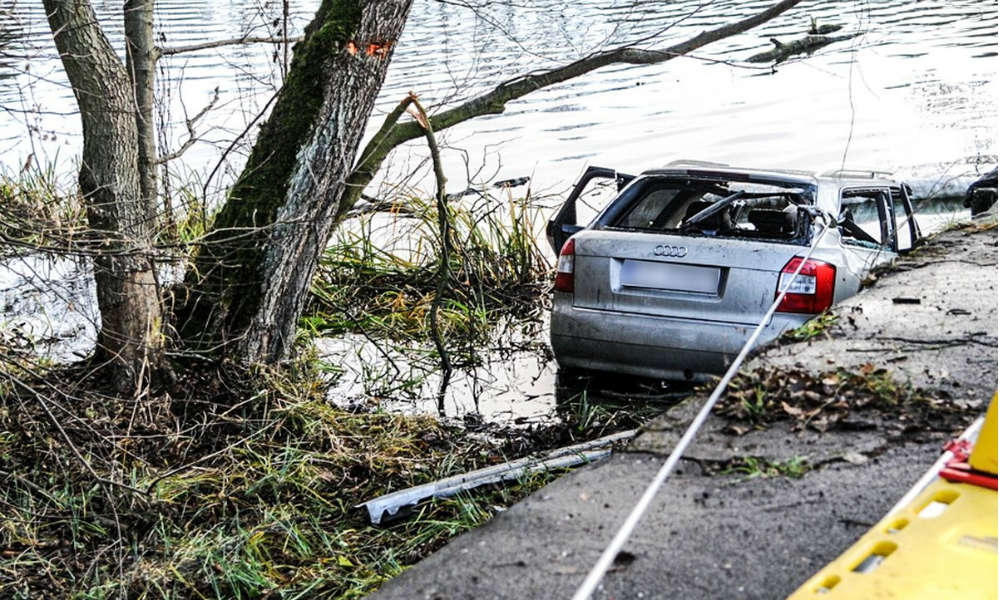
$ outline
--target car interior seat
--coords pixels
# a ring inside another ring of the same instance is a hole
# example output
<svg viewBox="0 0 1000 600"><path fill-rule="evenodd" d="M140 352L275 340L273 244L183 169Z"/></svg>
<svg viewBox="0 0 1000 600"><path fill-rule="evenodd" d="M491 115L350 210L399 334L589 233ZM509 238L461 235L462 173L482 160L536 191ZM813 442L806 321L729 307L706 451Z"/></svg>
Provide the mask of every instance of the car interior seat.
<svg viewBox="0 0 1000 600"><path fill-rule="evenodd" d="M789 236L794 235L796 227L796 213L784 210L764 209L751 209L747 215L747 219L755 228L758 232L769 235L782 236Z"/></svg>

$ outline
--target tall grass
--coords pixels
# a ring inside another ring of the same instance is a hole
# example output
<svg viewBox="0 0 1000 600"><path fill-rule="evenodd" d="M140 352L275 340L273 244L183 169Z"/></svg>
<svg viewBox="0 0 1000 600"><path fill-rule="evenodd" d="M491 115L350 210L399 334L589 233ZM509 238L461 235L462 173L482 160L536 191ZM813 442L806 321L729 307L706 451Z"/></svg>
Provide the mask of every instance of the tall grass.
<svg viewBox="0 0 1000 600"><path fill-rule="evenodd" d="M435 274L442 244L434 204L414 198L407 204L408 212L365 215L340 227L336 238L320 260L319 272L312 288L313 300L301 324L311 333L334 334L362 329L394 337L425 337L429 328L428 315L437 283ZM488 331L502 316L529 317L540 315L542 297L547 289L550 266L537 242L541 216L528 200L482 196L475 202L451 203L448 216L451 231L450 280L440 313L444 336L474 336Z"/></svg>
<svg viewBox="0 0 1000 600"><path fill-rule="evenodd" d="M73 242L86 234L85 210L74 187L59 179L54 162L41 166L30 163L18 173L0 173L0 256L35 247L70 247Z"/></svg>

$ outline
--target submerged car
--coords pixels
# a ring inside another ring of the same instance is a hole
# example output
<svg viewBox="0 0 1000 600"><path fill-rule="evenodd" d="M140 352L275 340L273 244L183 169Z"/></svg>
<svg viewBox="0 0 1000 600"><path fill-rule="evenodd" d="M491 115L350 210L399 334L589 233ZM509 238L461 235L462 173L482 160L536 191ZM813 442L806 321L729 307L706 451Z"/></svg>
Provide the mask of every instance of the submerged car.
<svg viewBox="0 0 1000 600"><path fill-rule="evenodd" d="M994 168L993 170L982 176L972 183L967 190L964 202L964 206L970 209L973 216L987 211L997 202L998 194L998 169Z"/></svg>
<svg viewBox="0 0 1000 600"><path fill-rule="evenodd" d="M779 287L790 279L826 224L830 224L757 342L767 343L857 292L871 270L911 248L920 236L907 186L880 172L834 171L817 174L802 171L745 169L695 161L681 161L635 176L600 167L588 168L546 230L558 259L551 319L551 345L562 370L607 371L655 378L702 381L725 370L775 300ZM600 183L615 185L618 194L587 225L577 225L578 200L585 191Z"/></svg>

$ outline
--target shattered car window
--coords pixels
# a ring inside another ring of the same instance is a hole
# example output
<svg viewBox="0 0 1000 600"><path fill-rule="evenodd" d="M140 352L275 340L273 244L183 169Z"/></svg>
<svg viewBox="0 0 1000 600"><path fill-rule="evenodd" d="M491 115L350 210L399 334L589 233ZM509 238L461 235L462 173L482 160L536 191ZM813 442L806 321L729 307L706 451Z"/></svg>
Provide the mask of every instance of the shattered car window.
<svg viewBox="0 0 1000 600"><path fill-rule="evenodd" d="M884 208L883 192L879 191L848 191L843 194L839 222L842 239L845 243L868 248L879 248L887 243L886 233L883 229L883 218L881 212Z"/></svg>
<svg viewBox="0 0 1000 600"><path fill-rule="evenodd" d="M634 201L607 227L631 230L673 232L724 237L740 237L790 240L804 235L807 229L805 213L798 207L812 203L810 192L801 188L744 182L705 181L650 179L633 195Z"/></svg>

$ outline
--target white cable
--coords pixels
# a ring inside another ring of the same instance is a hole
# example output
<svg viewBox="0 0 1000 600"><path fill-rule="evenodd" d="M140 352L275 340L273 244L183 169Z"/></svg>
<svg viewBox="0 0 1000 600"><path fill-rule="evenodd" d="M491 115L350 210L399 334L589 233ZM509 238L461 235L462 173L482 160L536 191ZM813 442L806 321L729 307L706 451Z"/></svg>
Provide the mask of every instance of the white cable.
<svg viewBox="0 0 1000 600"><path fill-rule="evenodd" d="M820 233L768 310L688 428L624 522L614 538L604 551L574 595L572 600L589 600L608 569L648 508L655 494L670 475L686 449L706 419L728 384L737 372L766 325L771 318L806 263L830 227L830 219L827 218Z"/></svg>

